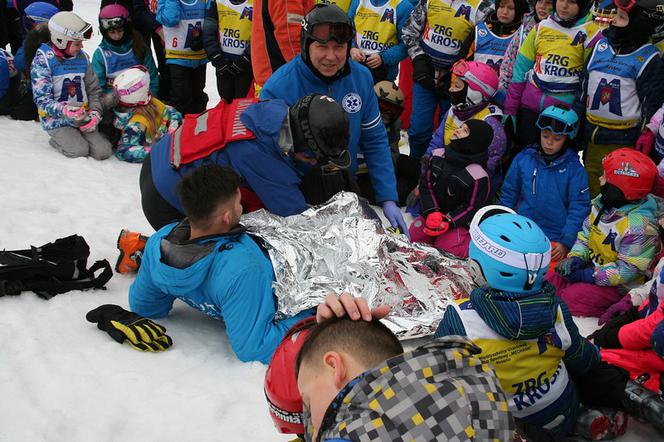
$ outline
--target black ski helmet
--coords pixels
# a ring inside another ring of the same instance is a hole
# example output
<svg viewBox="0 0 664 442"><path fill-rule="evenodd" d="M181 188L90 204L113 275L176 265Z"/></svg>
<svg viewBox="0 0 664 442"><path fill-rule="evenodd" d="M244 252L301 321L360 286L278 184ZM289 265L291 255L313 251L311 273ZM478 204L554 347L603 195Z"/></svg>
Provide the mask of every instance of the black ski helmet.
<svg viewBox="0 0 664 442"><path fill-rule="evenodd" d="M349 120L347 114L336 101L325 95L313 93L305 96L289 108L289 120L295 152L311 151L316 155L318 163L322 166L330 163L339 168L344 169L348 168L351 162L349 153L347 149L350 136Z"/></svg>
<svg viewBox="0 0 664 442"><path fill-rule="evenodd" d="M347 14L342 10L338 6L326 3L320 3L315 5L304 18L302 22L302 28L300 36L301 56L306 63L310 65L310 60L308 50L312 42L326 43L331 40L335 40L339 43L348 43L347 58L350 56L351 42L354 37L354 30L353 23ZM327 25L322 27L319 25Z"/></svg>

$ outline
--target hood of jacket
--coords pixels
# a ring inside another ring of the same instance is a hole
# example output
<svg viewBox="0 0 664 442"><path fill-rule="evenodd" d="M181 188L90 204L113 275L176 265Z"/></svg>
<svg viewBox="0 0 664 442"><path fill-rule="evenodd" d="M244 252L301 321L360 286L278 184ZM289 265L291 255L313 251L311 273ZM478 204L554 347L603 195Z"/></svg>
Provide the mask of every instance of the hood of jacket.
<svg viewBox="0 0 664 442"><path fill-rule="evenodd" d="M288 114L288 105L283 100L277 99L258 102L248 107L240 116L240 121L260 139L273 139L276 144L279 140L280 131Z"/></svg>
<svg viewBox="0 0 664 442"><path fill-rule="evenodd" d="M513 426L511 417L507 411L506 397L500 388L493 369L481 363L477 355L481 350L468 339L460 336L449 336L436 339L412 351L391 358L354 379L345 386L330 405L323 419L317 440L323 441L335 438L350 440L467 440L470 431L479 440L511 440ZM414 419L418 414L421 419Z"/></svg>
<svg viewBox="0 0 664 442"><path fill-rule="evenodd" d="M153 249L149 251L161 265L152 267L152 277L155 284L164 292L175 295L184 291L191 291L192 287L200 287L208 278L208 274L215 260L215 254L220 252L227 248L232 248L232 244L237 241L239 236L244 234L245 229L241 226L225 234L215 235L197 239L192 241L188 240L190 229L189 223L186 219L177 224L173 224L170 232L157 241L151 241L146 244Z"/></svg>
<svg viewBox="0 0 664 442"><path fill-rule="evenodd" d="M507 339L518 340L534 339L546 333L554 326L557 313L557 304L555 300L555 288L546 281L541 290L533 293L516 293L494 290L487 287L474 289L470 295L471 302L478 314L491 329Z"/></svg>

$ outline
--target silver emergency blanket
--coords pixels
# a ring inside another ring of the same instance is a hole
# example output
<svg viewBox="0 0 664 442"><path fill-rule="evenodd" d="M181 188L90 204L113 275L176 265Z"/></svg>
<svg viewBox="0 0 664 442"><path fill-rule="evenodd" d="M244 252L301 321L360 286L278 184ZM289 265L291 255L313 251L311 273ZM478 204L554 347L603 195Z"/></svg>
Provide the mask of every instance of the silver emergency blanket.
<svg viewBox="0 0 664 442"><path fill-rule="evenodd" d="M244 215L241 221L253 236L262 242L269 254L275 273L274 291L278 301L277 317L290 316L321 303L329 292L341 293L346 292L366 298L370 306L385 304L392 306L391 313L383 322L401 339L416 338L432 334L442 318L448 303L469 293L472 288L472 281L466 261L449 257L432 247L408 242L405 236L384 231L379 218L365 200L352 193L341 192L324 204L311 208L299 215L281 217L262 210Z"/></svg>

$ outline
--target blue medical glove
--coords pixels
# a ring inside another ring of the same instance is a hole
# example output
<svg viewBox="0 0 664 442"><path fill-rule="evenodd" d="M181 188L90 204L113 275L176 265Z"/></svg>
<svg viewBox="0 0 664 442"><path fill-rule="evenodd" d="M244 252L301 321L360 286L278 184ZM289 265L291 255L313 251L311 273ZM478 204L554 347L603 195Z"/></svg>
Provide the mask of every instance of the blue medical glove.
<svg viewBox="0 0 664 442"><path fill-rule="evenodd" d="M574 283L580 283L580 282L593 284L595 283L594 272L594 267L591 266L583 269L579 269L572 272L566 277L567 280Z"/></svg>
<svg viewBox="0 0 664 442"><path fill-rule="evenodd" d="M394 201L385 201L382 203L383 211L384 215L390 223L392 227L400 229L403 234L404 232L410 241L410 235L408 229L404 220L401 212L399 208Z"/></svg>

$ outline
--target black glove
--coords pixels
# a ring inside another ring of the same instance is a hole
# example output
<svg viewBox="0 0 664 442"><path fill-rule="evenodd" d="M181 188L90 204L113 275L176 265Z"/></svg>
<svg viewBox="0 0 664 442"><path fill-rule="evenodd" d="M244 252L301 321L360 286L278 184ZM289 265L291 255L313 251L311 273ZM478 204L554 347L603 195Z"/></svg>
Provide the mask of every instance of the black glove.
<svg viewBox="0 0 664 442"><path fill-rule="evenodd" d="M435 86L434 69L429 55L425 54L420 54L413 59L413 81L428 89L434 90Z"/></svg>
<svg viewBox="0 0 664 442"><path fill-rule="evenodd" d="M607 327L608 324L603 327L597 330L588 336L588 339L592 339L595 344L602 348L609 349L618 349L622 348L619 338L619 333L620 327Z"/></svg>
<svg viewBox="0 0 664 442"><path fill-rule="evenodd" d="M225 66L227 61L223 56L221 52L218 52L213 55L209 57L210 62L217 71L222 70Z"/></svg>
<svg viewBox="0 0 664 442"><path fill-rule="evenodd" d="M635 321L641 318L638 307L634 306L619 316L614 317L610 319L606 322L605 327L618 328Z"/></svg>
<svg viewBox="0 0 664 442"><path fill-rule="evenodd" d="M251 65L251 61L249 53L245 51L243 54L235 59L228 65L227 72L232 75L236 75L246 71Z"/></svg>
<svg viewBox="0 0 664 442"><path fill-rule="evenodd" d="M138 350L143 351L157 352L166 350L171 347L173 343L171 338L165 334L166 328L152 321L137 314L128 311L116 305L107 304L96 308L87 313L86 318L89 322L96 323L99 329L107 332L117 343L122 343L128 339L131 346Z"/></svg>

